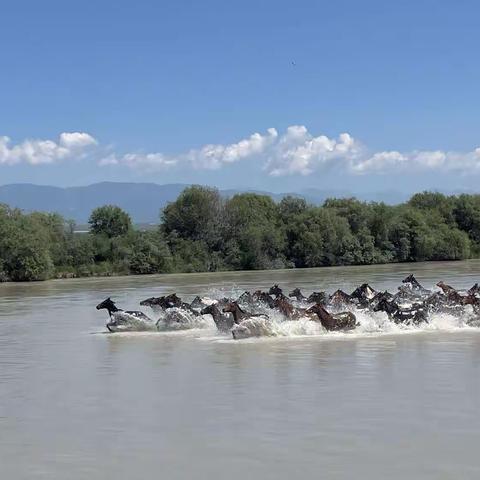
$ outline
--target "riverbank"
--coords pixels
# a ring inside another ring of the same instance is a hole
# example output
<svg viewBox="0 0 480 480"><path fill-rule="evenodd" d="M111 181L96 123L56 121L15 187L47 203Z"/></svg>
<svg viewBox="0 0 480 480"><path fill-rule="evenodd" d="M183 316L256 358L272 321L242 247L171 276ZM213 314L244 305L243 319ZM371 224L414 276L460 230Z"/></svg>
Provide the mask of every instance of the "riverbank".
<svg viewBox="0 0 480 480"><path fill-rule="evenodd" d="M439 261L395 263L376 265L361 265L321 267L294 269L254 270L236 271L167 273L134 275L119 274L104 276L93 276L62 278L54 278L42 281L20 282L0 282L0 288L13 289L24 287L27 291L31 288L50 288L54 285L111 285L110 294L117 288L122 288L126 285L137 286L141 289L143 285L158 284L158 289L168 293L184 291L185 286L193 282L202 286L202 290L222 288L225 284L228 288L240 284L240 279L248 284L250 290L269 287L276 283L280 284L284 283L285 279L298 279L299 284L308 284L312 291L322 288L332 292L343 284L352 289L365 282L370 283L376 288L381 288L387 278L394 276L399 282L408 275L412 273L427 282L426 286L433 287L437 281L443 279L447 284L449 280L448 272L453 271L460 273L462 279L466 278L469 280L456 287L469 287L480 280L480 259L470 259L457 261ZM176 290L165 290L164 285L174 285ZM430 271L439 272L439 277L430 277ZM198 293L192 291L190 295L194 296ZM326 279L330 279L328 284L324 284ZM332 283L332 278L339 278ZM396 288L392 282L391 288Z"/></svg>
<svg viewBox="0 0 480 480"><path fill-rule="evenodd" d="M272 272L281 272L295 270L324 270L341 268L370 267L385 267L399 265L404 267L411 266L411 271L416 271L416 266L424 264L455 264L459 262L473 262L478 261L480 270L480 258L472 258L465 260L421 261L415 262L396 262L365 265L343 265L333 266L296 268L294 267L285 269L243 270L220 270L212 272L173 272L163 273L165 272L143 274L131 273L127 271L110 271L101 266L96 273L91 272L82 274L70 271L58 272L52 277L39 280L30 280L35 282L40 281L76 279L86 279L91 278L95 279L123 277L146 277L166 275L186 275L225 274L245 274L257 272L259 273ZM0 284L5 283L18 283L18 282L6 280L0 280Z"/></svg>
<svg viewBox="0 0 480 480"><path fill-rule="evenodd" d="M98 208L91 213L88 233L76 234L74 226L58 215L36 212L29 214L0 205L0 280L24 281L54 278L185 272L234 271L357 265L375 265L416 261L461 260L478 256L480 247L480 196L473 195L447 196L428 192L415 195L405 204L390 206L379 203L367 203L352 199L328 199L322 206L310 205L300 198L286 197L276 204L270 197L251 193L222 198L217 189L195 186L184 190L174 202L166 206L161 213L161 225L153 231L136 231L128 214L118 207L109 204Z"/></svg>

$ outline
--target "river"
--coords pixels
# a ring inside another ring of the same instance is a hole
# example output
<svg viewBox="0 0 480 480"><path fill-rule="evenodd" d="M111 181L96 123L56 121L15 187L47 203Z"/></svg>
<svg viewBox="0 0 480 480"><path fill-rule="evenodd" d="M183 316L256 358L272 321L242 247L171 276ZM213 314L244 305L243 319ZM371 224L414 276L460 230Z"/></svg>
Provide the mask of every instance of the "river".
<svg viewBox="0 0 480 480"><path fill-rule="evenodd" d="M7 479L200 479L289 479L293 478L356 479L480 479L480 329L462 328L450 320L440 318L426 328L404 331L374 326L349 334L312 335L294 331L275 338L235 341L208 328L171 333L105 334L106 311L95 311L95 305L110 295L124 308L137 309L141 299L174 291L189 300L198 294L209 296L267 287L277 282L286 289L297 286L306 291L342 288L349 291L365 281L378 289L394 289L409 272L430 288L440 279L457 287L469 287L480 279L480 261L454 262L298 270L60 280L37 283L0 285L0 479Z"/></svg>

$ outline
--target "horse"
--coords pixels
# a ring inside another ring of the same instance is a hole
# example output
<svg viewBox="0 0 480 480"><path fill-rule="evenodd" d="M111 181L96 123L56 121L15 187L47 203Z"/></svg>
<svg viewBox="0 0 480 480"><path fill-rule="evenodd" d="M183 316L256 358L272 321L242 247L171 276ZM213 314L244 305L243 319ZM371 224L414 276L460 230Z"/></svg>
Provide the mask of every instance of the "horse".
<svg viewBox="0 0 480 480"><path fill-rule="evenodd" d="M283 294L283 292L281 288L280 288L278 284L274 284L269 290L268 293L271 295L279 296L279 295Z"/></svg>
<svg viewBox="0 0 480 480"><path fill-rule="evenodd" d="M414 290L425 290L425 289L417 280L412 273L405 278L402 281L402 283Z"/></svg>
<svg viewBox="0 0 480 480"><path fill-rule="evenodd" d="M328 300L327 305L333 307L341 307L349 305L350 305L356 302L352 301L354 300L350 295L339 289L332 294Z"/></svg>
<svg viewBox="0 0 480 480"><path fill-rule="evenodd" d="M237 298L236 302L239 304L251 306L254 304L252 295L249 291L245 291Z"/></svg>
<svg viewBox="0 0 480 480"><path fill-rule="evenodd" d="M480 294L480 287L478 283L475 283L467 292L467 294L472 295Z"/></svg>
<svg viewBox="0 0 480 480"><path fill-rule="evenodd" d="M270 295L266 292L260 291L262 290L258 290L253 293L252 298L253 301L256 302L263 304L266 306L270 308L274 308L274 301Z"/></svg>
<svg viewBox="0 0 480 480"><path fill-rule="evenodd" d="M190 303L190 308L200 310L207 306L212 304L214 301L210 299L204 297L196 296Z"/></svg>
<svg viewBox="0 0 480 480"><path fill-rule="evenodd" d="M307 299L308 298L304 296L299 288L295 288L292 292L289 293L289 297L291 298L295 298L297 301L301 302L305 302Z"/></svg>
<svg viewBox="0 0 480 480"><path fill-rule="evenodd" d="M166 296L156 297L150 297L140 302L140 306L147 306L153 309L160 309L164 310L170 308L177 308L181 306L182 302L181 298L179 298L175 293Z"/></svg>
<svg viewBox="0 0 480 480"><path fill-rule="evenodd" d="M467 291L467 295L461 295L457 290L441 281L436 284L440 288L441 288L444 294L450 302L456 305L472 305L474 306L479 304L479 300L475 294L475 286L471 289Z"/></svg>
<svg viewBox="0 0 480 480"><path fill-rule="evenodd" d="M96 308L98 310L107 309L110 319L110 321L105 325L110 332L131 331L142 331L155 329L155 322L149 317L141 311L124 311L116 306L115 302L109 297L97 305Z"/></svg>
<svg viewBox="0 0 480 480"><path fill-rule="evenodd" d="M200 311L201 315L211 315L213 319L218 330L224 332L230 331L234 325L234 320L232 315L224 315L220 310L217 305L218 304L213 303L213 304L207 306Z"/></svg>
<svg viewBox="0 0 480 480"><path fill-rule="evenodd" d="M399 292L408 297L415 296L423 296L423 297L432 293L431 291L423 287L414 276L415 275L411 274L402 280L402 286L398 287Z"/></svg>
<svg viewBox="0 0 480 480"><path fill-rule="evenodd" d="M343 312L335 314L331 314L320 304L316 304L306 310L306 313L312 313L316 314L320 322L325 329L329 331L345 331L355 329L359 324L357 323L355 315L351 312Z"/></svg>
<svg viewBox="0 0 480 480"><path fill-rule="evenodd" d="M222 308L223 313L232 313L235 324L240 324L244 320L248 318L255 317L263 317L268 318L268 315L264 314L257 314L244 311L238 304L235 300L226 304L223 309Z"/></svg>
<svg viewBox="0 0 480 480"><path fill-rule="evenodd" d="M306 300L306 303L317 303L324 304L326 303L328 298L326 292L321 291L319 292L312 292Z"/></svg>
<svg viewBox="0 0 480 480"><path fill-rule="evenodd" d="M409 308L402 308L393 300L388 301L384 298L372 309L376 312L381 311L387 313L388 317L393 320L397 324L408 324L406 325L414 324L416 325L423 322L427 322L427 310L423 304L415 304Z"/></svg>
<svg viewBox="0 0 480 480"><path fill-rule="evenodd" d="M394 297L391 293L386 290L383 292L378 292L369 302L369 309L372 310L378 305L380 301L384 300L389 301L391 301Z"/></svg>
<svg viewBox="0 0 480 480"><path fill-rule="evenodd" d="M198 317L199 312L194 309L190 304L183 302L181 298L176 295L178 294L174 293L169 295L160 297L151 297L144 300L140 302L140 306L147 306L151 308L155 311L166 310L172 308L177 308L185 310L194 315Z"/></svg>
<svg viewBox="0 0 480 480"><path fill-rule="evenodd" d="M274 301L274 307L285 317L290 320L297 319L301 316L299 311L289 302L287 296L286 298L283 294L276 297Z"/></svg>
<svg viewBox="0 0 480 480"><path fill-rule="evenodd" d="M357 299L360 305L365 307L368 306L369 302L374 298L377 293L375 290L366 283L365 283L355 289L350 295L350 298Z"/></svg>
<svg viewBox="0 0 480 480"><path fill-rule="evenodd" d="M451 295L454 296L458 294L457 290L452 287L451 286L446 284L442 281L440 281L435 285L440 288L444 294L448 297Z"/></svg>

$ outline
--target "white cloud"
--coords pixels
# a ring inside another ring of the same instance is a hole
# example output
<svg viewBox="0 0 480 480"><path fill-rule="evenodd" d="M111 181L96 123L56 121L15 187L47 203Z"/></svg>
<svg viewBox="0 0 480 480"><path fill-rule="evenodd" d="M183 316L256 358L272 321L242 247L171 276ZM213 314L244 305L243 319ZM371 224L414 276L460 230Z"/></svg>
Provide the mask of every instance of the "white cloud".
<svg viewBox="0 0 480 480"><path fill-rule="evenodd" d="M480 173L480 148L467 152L447 152L440 150L417 150L409 152L402 152L397 150L374 152L370 151L348 133L342 133L336 138L323 135L314 136L303 125L294 125L287 128L284 133L279 134L275 128L270 128L264 133L255 133L235 143L227 144L211 144L176 155L170 155L160 152L144 153L140 152L118 153L107 147L101 148L96 139L87 133L79 132L62 132L57 141L49 140L28 139L13 145L9 137L0 136L0 165L13 165L23 163L33 165L50 164L70 159L81 159L90 154L102 166L118 167L123 166L143 172L155 171L178 168L190 168L200 170L216 170L232 164L250 159L258 159L265 172L272 176L302 175L306 176L316 172L334 169L340 172L359 175L372 173L377 174L413 173L422 171ZM107 157L104 152L111 152Z"/></svg>
<svg viewBox="0 0 480 480"><path fill-rule="evenodd" d="M65 132L61 134L59 143L64 147L71 150L81 148L87 147L98 144L97 140L90 135L86 133L80 132Z"/></svg>
<svg viewBox="0 0 480 480"><path fill-rule="evenodd" d="M304 126L290 126L271 153L265 167L269 174L275 176L289 175L293 174L308 175L317 170L335 166L341 166L348 162L352 161L359 155L362 150L361 146L347 133L343 133L336 139L330 138L324 135L313 137Z"/></svg>
<svg viewBox="0 0 480 480"><path fill-rule="evenodd" d="M278 136L276 129L269 128L265 136L255 132L248 138L232 144L226 145L216 144L218 145L207 145L198 150L192 150L187 154L186 159L191 162L195 168L217 169L226 164L231 164L243 159L264 153L268 147L274 143Z"/></svg>
<svg viewBox="0 0 480 480"><path fill-rule="evenodd" d="M234 163L247 158L264 153L269 146L273 144L278 135L277 131L273 128L270 128L265 135L254 133L249 137L238 142L226 145L218 144L208 144L199 149L193 149L185 154L181 154L174 156L169 156L159 152L155 153L129 153L119 156L113 154L101 159L99 163L101 166L116 165L123 165L135 169L144 169L148 171L162 170L174 167L180 165L192 167L196 169L207 169L211 170L218 169L225 165Z"/></svg>
<svg viewBox="0 0 480 480"><path fill-rule="evenodd" d="M9 137L5 136L0 137L0 164L12 165L22 163L27 163L32 165L49 164L57 162L65 159L81 157L85 154L89 147L96 145L97 141L93 137L86 133L76 132L65 132L60 135L58 142L50 140L25 140L21 143L15 145L11 145L11 141Z"/></svg>
<svg viewBox="0 0 480 480"><path fill-rule="evenodd" d="M467 173L473 171L480 171L480 147L471 152L462 153L458 152L430 151L416 151L404 153L396 151L384 151L362 158L351 164L351 169L352 173L362 174L369 173L385 173L431 171L436 171L451 172L455 171Z"/></svg>
<svg viewBox="0 0 480 480"><path fill-rule="evenodd" d="M307 175L326 166L337 164L343 164L356 158L362 149L358 142L345 132L336 139L331 139L324 135L315 137L310 134L305 126L290 126L283 135L279 135L276 129L270 127L265 134L256 133L236 143L228 144L208 144L198 149L193 149L184 154L173 156L168 156L161 153L130 153L119 156L113 154L99 161L100 165L105 166L123 165L135 169L142 169L150 171L170 168L181 165L199 169L215 170L242 160L256 157L264 160L264 169L271 175L275 176L296 174Z"/></svg>
<svg viewBox="0 0 480 480"><path fill-rule="evenodd" d="M134 169L143 169L147 170L167 168L176 165L177 161L173 158L170 159L161 153L150 153L146 154L138 153L129 153L119 156L112 154L100 160L98 164L102 166L117 165L124 165Z"/></svg>

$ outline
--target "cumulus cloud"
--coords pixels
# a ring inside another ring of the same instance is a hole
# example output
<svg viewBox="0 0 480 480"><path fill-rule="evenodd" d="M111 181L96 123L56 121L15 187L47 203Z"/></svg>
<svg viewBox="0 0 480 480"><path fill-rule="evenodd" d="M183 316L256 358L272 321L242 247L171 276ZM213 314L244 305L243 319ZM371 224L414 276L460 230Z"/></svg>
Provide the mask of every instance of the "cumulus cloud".
<svg viewBox="0 0 480 480"><path fill-rule="evenodd" d="M231 144L208 144L198 149L193 149L184 154L170 156L160 153L130 153L119 156L112 154L100 160L100 165L105 166L123 165L135 169L141 169L149 171L160 170L181 166L185 166L200 170L215 170L240 161L252 158L259 158L263 163L264 170L272 176L291 175L295 174L308 175L315 171L328 166L346 166L357 158L362 150L362 146L347 133L343 133L336 139L321 135L316 137L310 134L305 126L289 126L284 134L280 135L275 128L270 128L263 134L255 133L246 138Z"/></svg>
<svg viewBox="0 0 480 480"><path fill-rule="evenodd" d="M25 163L33 165L50 164L70 158L80 158L84 156L90 147L97 145L97 141L90 134L79 132L65 132L60 135L58 142L50 140L26 140L13 146L10 138L6 136L0 136L0 164L13 165L21 163Z"/></svg>
<svg viewBox="0 0 480 480"><path fill-rule="evenodd" d="M99 164L103 166L114 165L124 165L131 168L150 170L161 170L171 168L180 165L184 165L198 169L205 169L214 170L235 162L264 153L269 146L273 144L278 135L277 131L273 128L269 128L265 134L255 133L249 137L238 142L226 145L218 144L208 144L199 149L193 149L184 154L170 156L159 152L155 153L129 153L119 156L112 154L100 160Z"/></svg>
<svg viewBox="0 0 480 480"><path fill-rule="evenodd" d="M480 148L476 148L474 151L462 153L460 152L446 152L438 150L434 151L416 151L404 153L396 151L386 151L374 153L373 155L358 159L351 164L350 169L353 173L361 174L372 173L416 172L423 171L455 171L467 173L474 171L480 171Z"/></svg>
<svg viewBox="0 0 480 480"><path fill-rule="evenodd" d="M269 128L264 136L256 132L248 138L232 144L226 145L216 144L218 145L207 145L198 150L192 150L187 154L186 158L195 168L217 169L226 164L230 164L240 160L259 155L263 153L274 143L278 136L278 132L273 128Z"/></svg>
<svg viewBox="0 0 480 480"><path fill-rule="evenodd" d="M289 126L284 134L279 140L266 163L265 168L270 175L277 176L296 174L308 175L318 170L333 166L345 166L346 163L351 162L359 155L362 149L358 142L347 133L342 133L336 140L323 135L315 137L310 134L305 126Z"/></svg>
<svg viewBox="0 0 480 480"><path fill-rule="evenodd" d="M316 172L334 169L340 172L354 175L430 171L454 171L468 173L473 172L480 173L480 148L467 152L456 152L437 150L417 150L409 152L394 150L373 152L348 133L341 133L337 138L311 134L305 126L295 125L289 127L281 134L274 128L269 128L265 133L255 133L237 142L228 144L210 144L175 155L171 155L160 152L138 152L120 153L100 147L96 139L87 133L77 132L63 132L56 141L50 140L27 140L14 145L7 136L0 137L0 165L12 165L23 163L33 165L50 164L69 159L80 159L90 155L102 166L118 167L122 166L142 172L150 172L178 168L190 168L200 170L216 170L232 164L255 158L268 175L275 176L301 175L306 176ZM109 155L105 157L105 151L111 151Z"/></svg>

